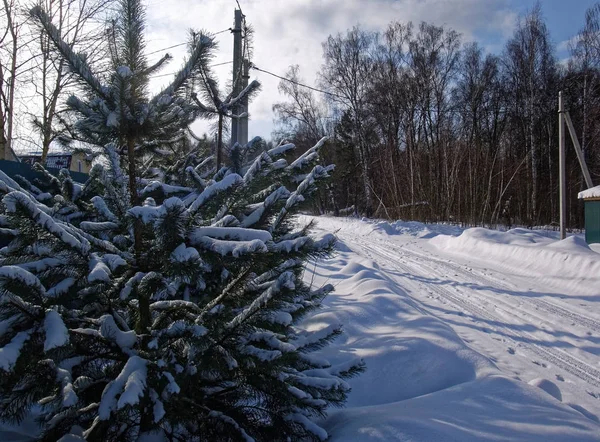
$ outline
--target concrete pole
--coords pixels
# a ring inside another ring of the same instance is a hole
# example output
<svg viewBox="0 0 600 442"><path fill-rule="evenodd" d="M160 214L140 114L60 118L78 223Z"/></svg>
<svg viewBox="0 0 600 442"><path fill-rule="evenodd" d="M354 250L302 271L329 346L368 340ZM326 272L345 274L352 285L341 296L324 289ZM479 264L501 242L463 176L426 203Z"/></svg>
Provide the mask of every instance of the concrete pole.
<svg viewBox="0 0 600 442"><path fill-rule="evenodd" d="M234 12L234 27L231 32L234 34L233 55L233 91L232 96L236 97L242 90L242 14L241 10L236 9ZM231 118L231 146L238 142L239 134L239 123L237 118ZM238 105L232 109L232 114L237 115L240 113L240 106Z"/></svg>
<svg viewBox="0 0 600 442"><path fill-rule="evenodd" d="M588 189L589 188L594 187L582 150L577 137L568 111L564 113L564 118L572 140L584 177Z"/></svg>
<svg viewBox="0 0 600 442"><path fill-rule="evenodd" d="M563 103L562 90L559 93L558 111L559 119L559 199L560 221L560 238L565 240L566 236L566 177L565 154L565 143L564 120L564 105Z"/></svg>
<svg viewBox="0 0 600 442"><path fill-rule="evenodd" d="M244 147L248 142L248 117L247 115L239 119L238 123L239 127L239 131L238 142ZM248 85L249 79L249 60L245 59L243 61L243 69L241 90L245 89ZM248 99L246 96L242 101L241 105L239 110L241 114L245 113L248 114Z"/></svg>

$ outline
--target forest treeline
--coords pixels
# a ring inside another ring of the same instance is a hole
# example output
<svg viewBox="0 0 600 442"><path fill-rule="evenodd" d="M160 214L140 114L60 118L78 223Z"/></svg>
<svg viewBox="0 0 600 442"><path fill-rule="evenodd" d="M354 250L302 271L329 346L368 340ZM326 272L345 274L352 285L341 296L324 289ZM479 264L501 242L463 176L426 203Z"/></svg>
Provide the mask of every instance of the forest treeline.
<svg viewBox="0 0 600 442"><path fill-rule="evenodd" d="M370 32L358 27L330 37L323 43L323 65L318 75L319 85L328 94L318 94L297 84L302 78L298 66L291 66L279 87L288 99L274 106L277 126L274 136L292 141L302 148L308 148L324 135L330 135L329 159L338 166L327 193L322 195L321 210L389 218L458 222L470 225L506 224L532 226L552 224L558 222L558 94L561 89L595 185L600 178L600 3L589 9L582 21L582 28L570 46L570 58L566 61L559 61L539 4L519 19L513 33L500 54L488 54L478 42L464 42L460 34L451 29L424 22L420 24L393 22L382 32ZM577 228L583 225L583 206L576 196L586 186L575 153L567 134L567 161L568 227Z"/></svg>

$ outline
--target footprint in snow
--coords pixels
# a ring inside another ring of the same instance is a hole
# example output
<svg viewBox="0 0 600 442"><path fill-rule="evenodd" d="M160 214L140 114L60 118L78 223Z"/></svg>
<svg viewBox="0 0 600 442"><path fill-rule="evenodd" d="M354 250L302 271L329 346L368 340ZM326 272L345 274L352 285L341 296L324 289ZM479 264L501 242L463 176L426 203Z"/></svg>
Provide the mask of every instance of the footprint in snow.
<svg viewBox="0 0 600 442"><path fill-rule="evenodd" d="M587 390L586 389L586 393L595 398L596 399L600 399L600 393Z"/></svg>

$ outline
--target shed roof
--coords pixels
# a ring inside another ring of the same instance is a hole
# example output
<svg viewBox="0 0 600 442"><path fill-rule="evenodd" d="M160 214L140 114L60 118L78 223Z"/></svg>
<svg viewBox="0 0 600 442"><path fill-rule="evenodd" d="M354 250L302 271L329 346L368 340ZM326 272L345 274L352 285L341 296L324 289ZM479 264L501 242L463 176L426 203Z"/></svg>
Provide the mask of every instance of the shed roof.
<svg viewBox="0 0 600 442"><path fill-rule="evenodd" d="M599 185L580 192L578 194L578 198L581 199L596 198L600 198L600 185Z"/></svg>

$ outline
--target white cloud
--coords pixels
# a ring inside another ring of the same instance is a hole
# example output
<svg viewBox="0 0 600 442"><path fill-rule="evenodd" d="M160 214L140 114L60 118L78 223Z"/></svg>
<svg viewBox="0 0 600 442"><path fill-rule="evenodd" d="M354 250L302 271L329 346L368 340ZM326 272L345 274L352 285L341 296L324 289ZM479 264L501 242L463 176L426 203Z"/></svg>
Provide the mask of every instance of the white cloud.
<svg viewBox="0 0 600 442"><path fill-rule="evenodd" d="M514 29L515 12L509 8L506 0L282 0L239 0L248 21L255 28L253 64L275 73L283 74L289 65L299 64L302 77L310 84L314 84L317 72L322 64L322 42L331 34L342 33L356 24L370 30L383 30L387 24L393 20L418 23L424 21L449 27L461 33L465 41L481 40L481 36L495 36L495 41L483 42L489 50L497 50ZM187 29L193 27L215 32L232 27L235 1L201 0L170 0L166 2L152 1L148 7L148 50L151 51L185 41ZM272 127L272 104L282 100L277 90L279 80L261 72L253 71L251 76L260 80L264 89L251 104L250 136L257 134L268 137ZM232 57L232 34L227 32L217 35L220 47L214 63L230 61ZM223 86L231 76L231 65L215 68ZM172 49L172 54L181 61L184 54L184 47ZM153 85L168 82L169 76L154 80ZM166 68L165 72L175 71L179 61ZM198 130L205 130L207 124L201 124ZM159 59L160 54L152 56Z"/></svg>

